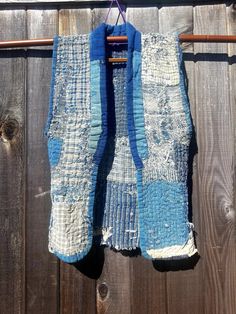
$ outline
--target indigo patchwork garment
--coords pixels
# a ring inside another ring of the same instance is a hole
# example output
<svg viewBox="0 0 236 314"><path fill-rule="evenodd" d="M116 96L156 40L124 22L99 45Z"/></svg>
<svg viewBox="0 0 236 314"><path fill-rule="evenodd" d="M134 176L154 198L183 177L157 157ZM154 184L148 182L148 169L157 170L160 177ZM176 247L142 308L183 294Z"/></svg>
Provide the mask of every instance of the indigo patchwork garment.
<svg viewBox="0 0 236 314"><path fill-rule="evenodd" d="M169 34L150 33L146 34L140 33L130 22L119 25L101 24L89 34L70 36L55 36L54 41L52 73L49 112L44 134L47 138L48 152L51 174L51 196L52 204L49 227L49 251L65 262L75 262L83 258L89 251L93 243L110 246L118 250L129 250L140 248L142 255L150 259L184 258L197 253L193 237L193 226L188 220L188 196L187 181L189 148L192 131L190 109L185 88L185 80L181 66L182 62L182 53L177 33ZM107 45L106 36L128 35L128 45ZM128 57L127 63L108 63L108 57Z"/></svg>

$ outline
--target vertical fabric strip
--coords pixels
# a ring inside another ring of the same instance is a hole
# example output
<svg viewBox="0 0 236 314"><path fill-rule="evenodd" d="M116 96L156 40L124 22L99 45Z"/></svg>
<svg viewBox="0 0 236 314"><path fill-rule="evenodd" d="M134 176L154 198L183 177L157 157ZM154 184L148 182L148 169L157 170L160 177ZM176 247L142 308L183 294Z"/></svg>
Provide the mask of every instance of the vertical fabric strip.
<svg viewBox="0 0 236 314"><path fill-rule="evenodd" d="M141 70L141 52L139 51L134 51L133 56L133 109L135 129L137 146L137 150L140 157L143 159L147 158L148 154L148 147L146 138L144 125L145 125L144 119L144 115L143 100L142 93Z"/></svg>
<svg viewBox="0 0 236 314"><path fill-rule="evenodd" d="M88 35L80 35L76 36L71 36L59 37L57 53L56 71L55 75L53 105L53 115L49 135L53 138L58 137L63 141L61 153L61 157L57 162L56 167L51 168L51 193L52 205L49 229L49 251L53 253L65 262L74 262L84 257L90 249L92 244L93 205L94 199L94 187L96 183L96 173L97 169L92 162L92 155L89 151L88 147L88 143L90 127L90 78L89 39ZM58 146L53 144L50 148L52 152L58 154Z"/></svg>
<svg viewBox="0 0 236 314"><path fill-rule="evenodd" d="M101 115L102 117L101 106L100 84L100 61L98 60L92 60L90 66L90 71L91 75L90 79L91 89L91 128L89 140L89 148L91 153L95 154L97 148L97 144L99 139L102 132L102 122Z"/></svg>
<svg viewBox="0 0 236 314"><path fill-rule="evenodd" d="M139 244L137 219L137 211L131 210L137 206L137 195L136 184L127 184L119 183L108 181L106 191L106 203L104 211L103 234L103 243L107 245L111 246L117 249L126 249L128 250L137 248Z"/></svg>
<svg viewBox="0 0 236 314"><path fill-rule="evenodd" d="M102 23L101 27L100 27L93 31L90 35L90 59L92 71L98 71L95 73L95 78L91 78L91 93L95 93L94 94L91 99L92 116L91 123L91 130L90 137L89 141L91 150L94 154L93 160L96 165L99 165L104 151L107 139L107 81L106 66L105 33L105 28ZM94 84L95 89L93 92L93 88L92 84Z"/></svg>
<svg viewBox="0 0 236 314"><path fill-rule="evenodd" d="M131 25L127 25L128 46L128 50L127 73L127 78L126 76L127 84L126 94L127 100L127 118L128 130L129 140L131 151L136 168L139 169L143 167L143 164L141 159L139 155L138 154L136 138L135 127L133 108L133 52L136 47L137 46L141 47L141 34L134 29Z"/></svg>

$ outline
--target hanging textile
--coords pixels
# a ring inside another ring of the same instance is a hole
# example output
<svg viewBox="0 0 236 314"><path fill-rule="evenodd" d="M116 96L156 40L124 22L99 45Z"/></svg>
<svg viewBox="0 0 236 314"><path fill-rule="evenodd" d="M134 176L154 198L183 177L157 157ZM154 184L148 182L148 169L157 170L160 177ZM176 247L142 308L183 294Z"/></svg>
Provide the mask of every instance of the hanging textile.
<svg viewBox="0 0 236 314"><path fill-rule="evenodd" d="M52 75L49 110L45 131L47 138L51 175L51 196L52 204L49 228L49 250L65 262L75 262L83 258L91 248L92 244L107 245L118 250L129 250L140 248L142 256L151 259L185 258L196 253L193 235L193 226L188 219L188 191L187 182L189 147L193 129L189 104L185 87L185 79L182 67L182 54L178 34L140 33L129 21L119 25L101 24L89 34L70 36L54 36ZM106 36L122 36L128 36L128 44L108 46ZM127 63L108 64L107 57L128 57Z"/></svg>

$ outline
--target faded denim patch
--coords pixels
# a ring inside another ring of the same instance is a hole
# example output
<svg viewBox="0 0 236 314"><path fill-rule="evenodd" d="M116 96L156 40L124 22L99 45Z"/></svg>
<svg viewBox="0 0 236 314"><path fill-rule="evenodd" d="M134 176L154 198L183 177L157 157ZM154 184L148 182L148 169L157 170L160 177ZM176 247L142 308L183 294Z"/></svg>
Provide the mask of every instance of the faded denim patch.
<svg viewBox="0 0 236 314"><path fill-rule="evenodd" d="M52 137L48 138L48 143L47 141L48 149L48 153L50 165L53 167L57 165L59 161L61 154L62 147L63 143L63 140L58 138L50 138Z"/></svg>

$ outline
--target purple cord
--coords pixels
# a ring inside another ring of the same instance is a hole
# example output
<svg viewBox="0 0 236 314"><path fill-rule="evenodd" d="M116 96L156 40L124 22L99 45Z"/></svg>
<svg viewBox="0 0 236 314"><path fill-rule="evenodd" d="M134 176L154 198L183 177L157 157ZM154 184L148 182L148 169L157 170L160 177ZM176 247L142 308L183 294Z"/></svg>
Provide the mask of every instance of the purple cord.
<svg viewBox="0 0 236 314"><path fill-rule="evenodd" d="M109 10L105 19L105 23L106 23L110 12L114 1L115 1L118 7L120 13L123 19L124 23L126 23L126 19L123 13L120 5L118 0L111 0L111 4L109 8Z"/></svg>

